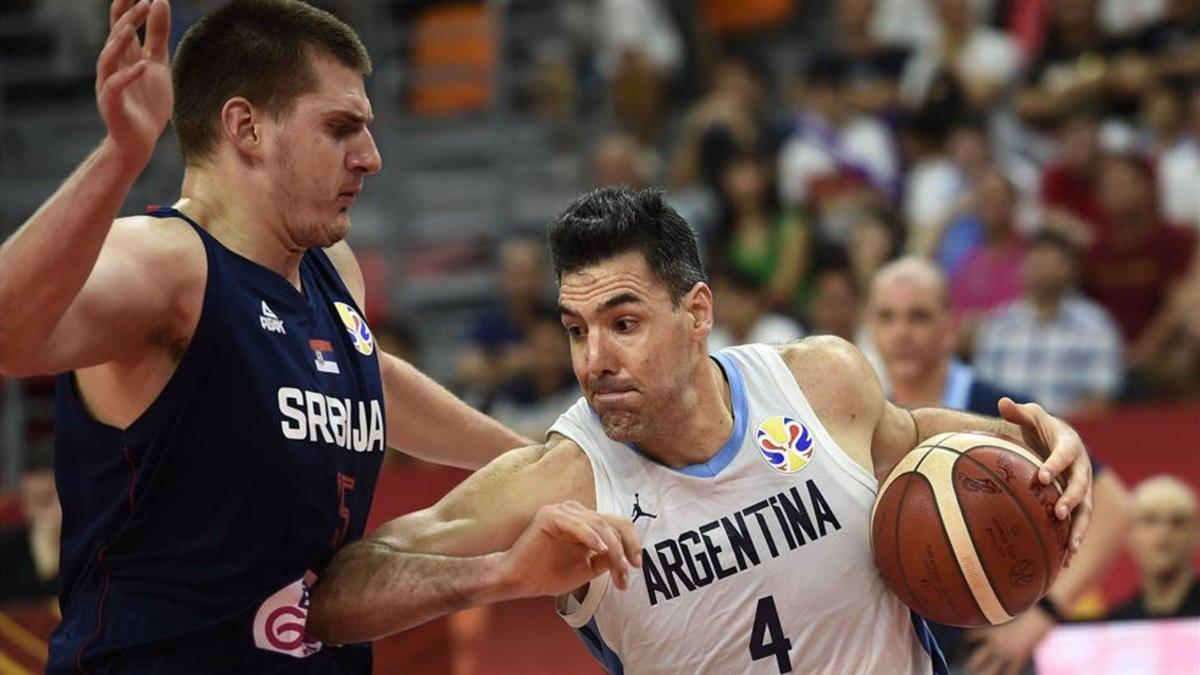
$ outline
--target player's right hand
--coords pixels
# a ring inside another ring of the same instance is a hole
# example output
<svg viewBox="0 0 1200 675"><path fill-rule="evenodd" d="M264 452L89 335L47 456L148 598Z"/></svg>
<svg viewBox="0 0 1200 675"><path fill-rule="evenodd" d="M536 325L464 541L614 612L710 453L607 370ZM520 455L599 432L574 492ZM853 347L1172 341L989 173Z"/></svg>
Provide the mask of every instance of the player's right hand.
<svg viewBox="0 0 1200 675"><path fill-rule="evenodd" d="M124 162L140 170L149 161L156 143L172 113L173 94L168 52L170 29L170 8L167 0L114 0L110 8L110 33L97 62L96 94L99 110L107 129L109 140ZM137 30L145 25L145 44L138 39Z"/></svg>
<svg viewBox="0 0 1200 675"><path fill-rule="evenodd" d="M573 591L606 571L610 572L617 587L623 590L628 587L630 575L641 566L640 542L630 520L624 517L599 513L573 501L542 506L503 558L504 576L519 596L559 595Z"/></svg>

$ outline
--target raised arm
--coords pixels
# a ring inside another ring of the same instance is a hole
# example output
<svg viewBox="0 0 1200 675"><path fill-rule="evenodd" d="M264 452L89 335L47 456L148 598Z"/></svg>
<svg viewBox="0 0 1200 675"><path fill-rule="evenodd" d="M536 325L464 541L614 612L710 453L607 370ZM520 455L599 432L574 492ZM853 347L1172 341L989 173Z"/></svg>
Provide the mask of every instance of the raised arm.
<svg viewBox="0 0 1200 675"><path fill-rule="evenodd" d="M171 113L172 94L167 52L170 18L167 0L142 1L130 8L130 0L115 0L110 11L110 34L97 62L96 99L108 132L98 149L89 155L63 184L0 248L0 372L17 375L67 370L83 361L102 362L110 355L106 350L121 345L110 333L95 329L128 315L121 295L101 284L90 289L104 297L79 299L92 277L113 222L132 185L148 161ZM146 44L139 43L137 29L146 24ZM72 330L59 330L66 323Z"/></svg>
<svg viewBox="0 0 1200 675"><path fill-rule="evenodd" d="M364 540L351 544L338 553L315 586L306 630L323 641L336 644L371 640L405 629L457 609L515 598L566 593L585 584L595 576L611 570L618 588L625 588L632 565L640 565L640 546L629 519L596 513L592 468L581 450L570 441L554 438L549 445L523 448L507 453L466 480L433 507L390 521Z"/></svg>

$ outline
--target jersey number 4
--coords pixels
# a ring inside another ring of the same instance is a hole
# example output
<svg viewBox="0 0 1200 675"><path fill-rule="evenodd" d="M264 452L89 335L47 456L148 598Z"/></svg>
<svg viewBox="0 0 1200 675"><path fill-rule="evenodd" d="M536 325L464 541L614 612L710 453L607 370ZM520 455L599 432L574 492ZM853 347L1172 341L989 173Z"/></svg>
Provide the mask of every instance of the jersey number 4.
<svg viewBox="0 0 1200 675"><path fill-rule="evenodd" d="M773 597L772 595L758 599L755 617L751 634L749 648L752 662L774 656L780 673L788 673L793 670L789 655L792 643L784 634Z"/></svg>

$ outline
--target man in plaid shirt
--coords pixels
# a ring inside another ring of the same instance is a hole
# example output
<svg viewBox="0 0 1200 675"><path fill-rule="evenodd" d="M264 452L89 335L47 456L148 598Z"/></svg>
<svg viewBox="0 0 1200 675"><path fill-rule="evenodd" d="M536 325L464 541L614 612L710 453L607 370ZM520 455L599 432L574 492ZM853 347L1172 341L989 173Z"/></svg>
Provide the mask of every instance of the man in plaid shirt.
<svg viewBox="0 0 1200 675"><path fill-rule="evenodd" d="M1043 231L1028 243L1024 263L1024 298L998 309L982 328L976 342L973 365L978 375L1004 389L1024 392L1054 414L1073 414L1103 406L1116 395L1122 380L1122 342L1120 333L1105 309L1080 295L1076 289L1079 253L1069 240L1055 233Z"/></svg>

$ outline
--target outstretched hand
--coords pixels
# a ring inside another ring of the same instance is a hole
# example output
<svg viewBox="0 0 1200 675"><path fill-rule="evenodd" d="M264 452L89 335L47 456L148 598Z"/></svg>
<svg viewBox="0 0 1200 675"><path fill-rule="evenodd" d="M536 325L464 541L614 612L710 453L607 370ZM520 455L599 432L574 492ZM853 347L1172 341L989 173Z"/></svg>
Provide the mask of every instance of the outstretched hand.
<svg viewBox="0 0 1200 675"><path fill-rule="evenodd" d="M1036 403L1018 404L1006 397L999 402L999 411L1003 419L1020 427L1026 445L1048 454L1038 474L1039 481L1048 486L1059 474L1066 477L1067 485L1055 507L1055 514L1062 521L1073 514L1070 548L1071 556L1078 552L1083 537L1089 526L1093 509L1091 464L1081 438L1071 426L1051 415Z"/></svg>
<svg viewBox="0 0 1200 675"><path fill-rule="evenodd" d="M617 587L623 590L628 587L630 575L641 565L640 543L629 518L599 513L573 501L542 506L504 557L505 573L519 597L565 594L579 588L606 571L610 572Z"/></svg>
<svg viewBox="0 0 1200 675"><path fill-rule="evenodd" d="M168 52L170 29L170 9L168 0L114 0L110 8L109 35L97 62L96 95L99 110L106 126L109 138L122 158L130 165L140 169L149 161L156 143L172 113L173 94ZM144 45L136 33L144 25L145 31Z"/></svg>

